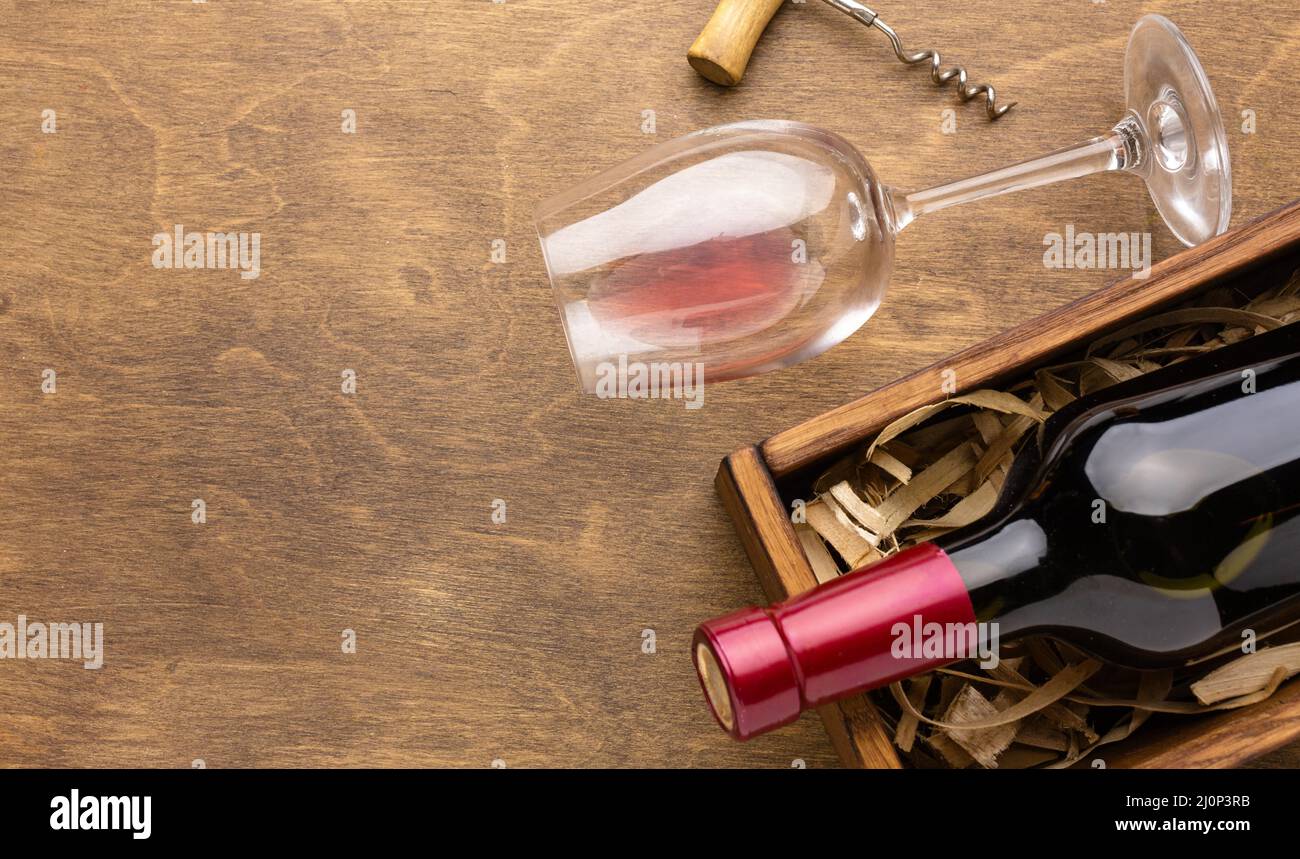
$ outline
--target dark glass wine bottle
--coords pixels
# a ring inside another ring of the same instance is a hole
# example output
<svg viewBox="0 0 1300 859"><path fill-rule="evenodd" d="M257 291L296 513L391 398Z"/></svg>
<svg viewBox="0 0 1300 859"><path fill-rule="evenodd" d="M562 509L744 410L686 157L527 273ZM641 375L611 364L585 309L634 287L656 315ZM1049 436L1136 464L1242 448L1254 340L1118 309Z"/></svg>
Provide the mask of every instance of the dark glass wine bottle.
<svg viewBox="0 0 1300 859"><path fill-rule="evenodd" d="M1053 415L1018 455L994 510L977 522L838 578L779 605L744 610L700 625L692 648L705 693L723 728L742 739L792 721L802 710L973 655L929 646L934 632L948 630L947 643L962 643L961 630L979 629L981 643L1000 643L1031 635L1051 635L1111 663L1137 668L1176 668L1240 645L1244 635L1260 638L1300 617L1300 329L1300 323L1264 333L1084 397Z"/></svg>

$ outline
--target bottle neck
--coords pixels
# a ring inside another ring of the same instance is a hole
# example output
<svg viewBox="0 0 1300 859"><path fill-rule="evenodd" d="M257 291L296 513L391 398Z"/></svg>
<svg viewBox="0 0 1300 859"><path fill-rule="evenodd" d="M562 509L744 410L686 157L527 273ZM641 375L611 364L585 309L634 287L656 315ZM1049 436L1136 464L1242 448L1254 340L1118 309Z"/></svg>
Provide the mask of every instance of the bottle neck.
<svg viewBox="0 0 1300 859"><path fill-rule="evenodd" d="M1042 566L1049 551L1049 538L1041 524L1032 518L1019 517L974 530L964 529L937 539L935 543L952 565L968 593L976 621L999 624L1001 637L1018 631L1006 626L1006 615L1034 598L1037 583L1043 579Z"/></svg>

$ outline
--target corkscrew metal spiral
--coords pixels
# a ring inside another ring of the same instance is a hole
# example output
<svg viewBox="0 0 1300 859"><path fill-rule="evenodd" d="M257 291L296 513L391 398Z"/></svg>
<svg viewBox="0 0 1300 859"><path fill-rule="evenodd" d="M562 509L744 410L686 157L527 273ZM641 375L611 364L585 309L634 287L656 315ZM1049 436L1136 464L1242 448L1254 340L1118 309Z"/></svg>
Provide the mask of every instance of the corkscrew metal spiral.
<svg viewBox="0 0 1300 859"><path fill-rule="evenodd" d="M957 80L958 92L963 101L968 101L982 94L985 96L985 105L989 120L996 120L1016 105L1016 101L999 106L994 86L986 84L972 84L968 82L968 76L964 67L959 65L943 70L941 55L937 50L927 49L909 53L904 47L898 34L880 18L878 14L855 0L824 0L828 4L864 24L879 30L888 38L899 61L911 65L929 60L931 77L935 85L941 86L953 79Z"/></svg>

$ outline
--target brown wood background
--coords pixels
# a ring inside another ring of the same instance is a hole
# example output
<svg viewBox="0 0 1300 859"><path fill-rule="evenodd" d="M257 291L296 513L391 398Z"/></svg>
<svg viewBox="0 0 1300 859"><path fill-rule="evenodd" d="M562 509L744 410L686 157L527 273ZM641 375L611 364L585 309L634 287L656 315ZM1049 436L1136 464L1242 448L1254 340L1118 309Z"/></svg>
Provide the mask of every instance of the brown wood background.
<svg viewBox="0 0 1300 859"><path fill-rule="evenodd" d="M1233 147L1236 224L1295 198L1300 3L995 0L885 2L876 7L909 43L936 46L1021 106L996 124L892 58L883 39L819 3L786 4L759 45L743 86L726 92L696 77L683 57L712 1L194 2L7 3L0 10L0 620L103 621L107 654L99 672L61 661L0 661L0 764L93 766L444 765L756 765L832 765L835 758L816 718L743 746L727 740L706 715L686 653L694 622L759 598L759 591L711 485L720 456L1097 288L1117 273L1044 270L1042 238L1050 230L1152 230L1158 259L1177 250L1134 178L1109 175L939 213L907 229L888 301L863 332L800 368L711 389L698 412L672 402L603 402L578 396L530 219L536 202L663 139L710 124L759 116L809 120L854 140L888 182L917 187L1061 146L1106 129L1122 112L1122 55L1128 29L1144 10L1169 14L1197 47L1213 81ZM190 229L260 231L263 274L153 269L151 237L178 222ZM340 393L340 372L356 369L357 394ZM357 630L358 653L340 652L343 629ZM191 524L193 498L206 500L208 523ZM940 133L944 109L956 108L957 134ZM341 134L342 110L356 110L357 134ZM57 371L57 392L41 393L44 369ZM507 523L492 523L493 499L507 502ZM642 630L656 631L657 653L642 653ZM57 133L41 133L44 109L56 111ZM493 240L506 241L506 263L491 262ZM655 110L656 136L642 133L644 110ZM1241 132L1243 110L1255 112L1256 134ZM1268 762L1300 763L1293 749Z"/></svg>

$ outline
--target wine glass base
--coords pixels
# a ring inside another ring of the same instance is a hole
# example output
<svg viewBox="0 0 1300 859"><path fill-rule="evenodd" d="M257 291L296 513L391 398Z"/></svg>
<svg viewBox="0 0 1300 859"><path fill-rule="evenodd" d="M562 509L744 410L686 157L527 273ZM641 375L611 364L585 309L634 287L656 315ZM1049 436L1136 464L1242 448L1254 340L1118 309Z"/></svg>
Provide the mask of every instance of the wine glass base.
<svg viewBox="0 0 1300 859"><path fill-rule="evenodd" d="M1164 16L1149 14L1139 20L1130 35L1125 58L1125 90L1128 109L1146 130L1146 145L1137 170L1145 179L1154 203L1173 234L1186 245L1196 245L1226 230L1231 216L1231 172L1227 138L1209 81L1196 55L1177 27Z"/></svg>

